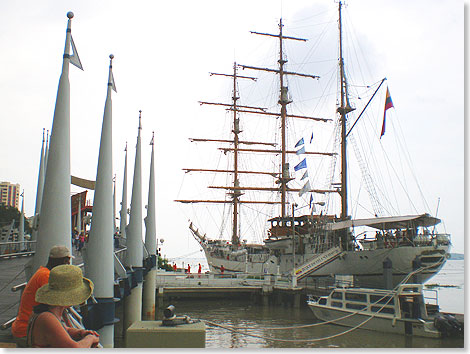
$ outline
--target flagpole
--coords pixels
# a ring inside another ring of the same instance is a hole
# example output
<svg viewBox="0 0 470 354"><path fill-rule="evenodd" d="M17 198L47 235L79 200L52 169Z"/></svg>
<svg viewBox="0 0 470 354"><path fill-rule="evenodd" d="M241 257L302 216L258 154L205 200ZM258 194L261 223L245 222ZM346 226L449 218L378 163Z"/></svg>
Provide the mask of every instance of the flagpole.
<svg viewBox="0 0 470 354"><path fill-rule="evenodd" d="M115 312L114 299L114 249L113 184L112 159L112 91L113 85L112 62L114 56L110 55L108 84L102 126L97 172L93 205L93 214L89 239L85 250L88 262L86 269L87 276L94 282L94 296L98 303L92 306L100 310L96 312L100 315L100 322L97 326L101 345L106 348L112 348L114 344L114 316Z"/></svg>
<svg viewBox="0 0 470 354"><path fill-rule="evenodd" d="M67 12L68 19L62 69L58 88L51 134L48 152L48 156L41 207L41 216L37 238L36 249L32 264L31 274L47 262L49 251L54 245L64 245L71 249L71 208L70 185L71 178L70 173L70 91L69 74L71 29L71 20L74 16L72 12Z"/></svg>

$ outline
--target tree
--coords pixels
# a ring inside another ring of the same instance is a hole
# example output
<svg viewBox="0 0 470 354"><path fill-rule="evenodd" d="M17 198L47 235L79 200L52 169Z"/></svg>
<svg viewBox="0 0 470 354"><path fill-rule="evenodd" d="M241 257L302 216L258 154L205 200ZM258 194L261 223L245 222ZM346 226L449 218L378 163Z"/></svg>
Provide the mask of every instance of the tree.
<svg viewBox="0 0 470 354"><path fill-rule="evenodd" d="M21 213L17 208L9 206L0 205L0 227L4 227L10 225L13 219L15 222L14 226L15 228L19 228ZM25 234L31 234L31 228L25 218L24 229Z"/></svg>

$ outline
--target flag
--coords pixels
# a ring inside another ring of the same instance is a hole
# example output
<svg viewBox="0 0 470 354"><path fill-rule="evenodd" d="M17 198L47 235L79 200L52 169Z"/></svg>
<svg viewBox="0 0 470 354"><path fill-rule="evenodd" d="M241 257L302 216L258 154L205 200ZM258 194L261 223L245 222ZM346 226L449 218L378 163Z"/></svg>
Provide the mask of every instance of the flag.
<svg viewBox="0 0 470 354"><path fill-rule="evenodd" d="M302 180L308 177L308 171L307 169L301 179Z"/></svg>
<svg viewBox="0 0 470 354"><path fill-rule="evenodd" d="M73 39L72 35L71 37L71 41L72 53L69 57L70 59L70 63L82 70L83 70L83 68L76 48Z"/></svg>
<svg viewBox="0 0 470 354"><path fill-rule="evenodd" d="M310 198L309 206L311 209L313 200L313 195L311 193Z"/></svg>
<svg viewBox="0 0 470 354"><path fill-rule="evenodd" d="M387 86L385 105L384 110L384 114L382 128L380 138L385 134L386 120L386 111L390 108L394 107L393 104L389 91L388 87Z"/></svg>
<svg viewBox="0 0 470 354"><path fill-rule="evenodd" d="M300 197L307 192L310 191L311 188L310 183L311 182L307 181L304 186L300 189L299 194Z"/></svg>
<svg viewBox="0 0 470 354"><path fill-rule="evenodd" d="M298 150L296 152L297 155L304 154L305 154L305 147L303 146Z"/></svg>
<svg viewBox="0 0 470 354"><path fill-rule="evenodd" d="M295 147L297 147L304 144L304 140L303 137L296 143Z"/></svg>
<svg viewBox="0 0 470 354"><path fill-rule="evenodd" d="M115 82L113 72L111 72L110 82L111 86L114 91L115 92L117 93Z"/></svg>
<svg viewBox="0 0 470 354"><path fill-rule="evenodd" d="M310 145L312 143L313 139L313 131L310 139Z"/></svg>
<svg viewBox="0 0 470 354"><path fill-rule="evenodd" d="M296 171L299 171L300 169L307 168L306 159L304 158L301 162L294 167L295 172Z"/></svg>

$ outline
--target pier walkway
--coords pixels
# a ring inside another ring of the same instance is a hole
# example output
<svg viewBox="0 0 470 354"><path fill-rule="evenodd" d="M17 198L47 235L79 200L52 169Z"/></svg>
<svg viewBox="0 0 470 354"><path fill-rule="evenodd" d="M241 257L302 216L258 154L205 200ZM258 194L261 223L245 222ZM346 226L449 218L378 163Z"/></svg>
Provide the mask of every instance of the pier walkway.
<svg viewBox="0 0 470 354"><path fill-rule="evenodd" d="M3 324L16 317L21 295L21 288L16 291L12 291L13 288L26 282L26 276L24 271L24 267L32 258L31 253L27 253L25 255L11 254L0 258L0 324ZM13 342L9 328L4 330L0 330L0 343L9 343ZM72 254L74 255L73 264L75 265L79 265L83 263L81 255L73 249Z"/></svg>

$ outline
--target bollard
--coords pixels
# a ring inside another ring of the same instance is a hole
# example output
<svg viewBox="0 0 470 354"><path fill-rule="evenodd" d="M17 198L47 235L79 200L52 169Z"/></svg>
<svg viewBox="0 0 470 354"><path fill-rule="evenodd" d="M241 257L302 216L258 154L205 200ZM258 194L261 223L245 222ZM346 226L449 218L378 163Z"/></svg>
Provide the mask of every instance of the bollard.
<svg viewBox="0 0 470 354"><path fill-rule="evenodd" d="M384 285L384 289L392 289L393 287L393 280L392 265L392 261L387 257L383 262L383 267Z"/></svg>

